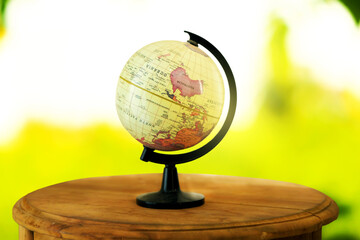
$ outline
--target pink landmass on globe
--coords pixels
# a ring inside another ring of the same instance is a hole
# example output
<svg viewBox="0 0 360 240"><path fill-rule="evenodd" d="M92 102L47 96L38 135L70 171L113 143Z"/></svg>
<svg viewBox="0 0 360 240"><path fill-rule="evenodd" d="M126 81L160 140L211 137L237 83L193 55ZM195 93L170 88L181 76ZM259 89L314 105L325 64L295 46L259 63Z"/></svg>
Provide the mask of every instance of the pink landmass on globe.
<svg viewBox="0 0 360 240"><path fill-rule="evenodd" d="M180 95L183 96L191 97L195 95L201 95L203 92L203 80L194 80L190 79L186 73L185 69L181 67L177 68L171 72L170 76L173 88L173 92L175 92L178 88L180 91Z"/></svg>

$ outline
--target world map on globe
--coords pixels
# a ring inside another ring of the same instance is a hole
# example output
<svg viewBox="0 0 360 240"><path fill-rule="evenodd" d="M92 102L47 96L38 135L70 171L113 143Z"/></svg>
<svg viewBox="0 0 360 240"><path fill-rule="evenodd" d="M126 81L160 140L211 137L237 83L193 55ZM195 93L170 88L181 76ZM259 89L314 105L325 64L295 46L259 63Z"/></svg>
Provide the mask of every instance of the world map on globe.
<svg viewBox="0 0 360 240"><path fill-rule="evenodd" d="M201 49L191 44L177 41L160 41L147 45L138 51L128 60L119 77L116 95L116 105L118 116L124 127L133 137L147 147L153 149L165 151L181 150L195 145L209 135L216 125L220 118L224 100L224 87L221 74L212 59Z"/></svg>

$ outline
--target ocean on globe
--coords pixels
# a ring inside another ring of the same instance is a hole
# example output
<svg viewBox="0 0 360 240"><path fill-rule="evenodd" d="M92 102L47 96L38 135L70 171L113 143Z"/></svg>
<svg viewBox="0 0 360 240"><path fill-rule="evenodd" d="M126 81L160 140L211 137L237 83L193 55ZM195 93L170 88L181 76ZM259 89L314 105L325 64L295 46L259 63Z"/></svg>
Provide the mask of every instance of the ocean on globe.
<svg viewBox="0 0 360 240"><path fill-rule="evenodd" d="M210 57L199 48L191 44L177 41L160 41L145 46L138 51L128 60L119 77L116 95L116 105L118 116L124 127L134 138L148 148L165 151L181 150L195 145L203 140L215 127L221 115L224 99L224 87L221 75L216 65Z"/></svg>

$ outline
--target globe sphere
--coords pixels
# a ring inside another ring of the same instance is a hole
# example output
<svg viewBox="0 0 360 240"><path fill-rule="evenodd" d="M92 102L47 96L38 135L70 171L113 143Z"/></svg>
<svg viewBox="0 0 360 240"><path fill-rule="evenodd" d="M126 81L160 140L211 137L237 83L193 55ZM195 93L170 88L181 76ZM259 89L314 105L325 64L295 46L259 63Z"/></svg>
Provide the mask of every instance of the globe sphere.
<svg viewBox="0 0 360 240"><path fill-rule="evenodd" d="M222 78L217 66L209 56L198 47L186 42L172 41L160 41L148 45L137 51L128 61L122 71L119 78L116 93L116 106L119 119L126 130L137 140L147 147L153 149L165 151L181 150L196 145L211 133L221 116L224 100L224 87Z"/></svg>

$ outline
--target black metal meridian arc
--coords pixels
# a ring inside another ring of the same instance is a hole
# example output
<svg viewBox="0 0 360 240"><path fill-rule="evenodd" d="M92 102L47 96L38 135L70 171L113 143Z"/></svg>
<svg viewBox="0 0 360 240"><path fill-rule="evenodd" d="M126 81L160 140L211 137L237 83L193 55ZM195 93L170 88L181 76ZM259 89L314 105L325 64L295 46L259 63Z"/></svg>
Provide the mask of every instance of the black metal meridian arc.
<svg viewBox="0 0 360 240"><path fill-rule="evenodd" d="M215 137L211 140L205 145L200 148L193 151L187 153L171 155L154 152L154 149L149 148L144 146L144 149L140 158L141 160L146 161L150 161L156 163L169 165L185 163L196 159L206 154L214 148L223 138L226 134L230 127L234 117L236 108L237 96L236 85L234 77L230 67L223 55L222 55L218 49L205 39L193 33L187 31L183 31L189 34L190 38L188 42L194 45L200 44L215 56L218 61L222 67L226 75L228 82L230 94L230 99L228 112L224 123L222 127Z"/></svg>

